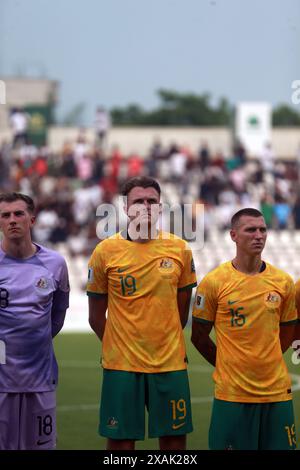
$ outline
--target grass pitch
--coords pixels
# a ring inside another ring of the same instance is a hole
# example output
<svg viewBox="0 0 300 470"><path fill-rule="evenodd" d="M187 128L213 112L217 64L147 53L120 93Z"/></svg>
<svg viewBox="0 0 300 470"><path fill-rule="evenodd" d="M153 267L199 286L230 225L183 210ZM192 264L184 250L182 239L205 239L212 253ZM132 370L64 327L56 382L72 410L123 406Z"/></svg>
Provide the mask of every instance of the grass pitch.
<svg viewBox="0 0 300 470"><path fill-rule="evenodd" d="M55 340L55 349L59 365L60 374L57 395L57 418L58 440L57 448L63 450L79 450L105 449L105 439L99 436L97 432L98 422L98 412L100 396L100 386L102 375L102 371L99 365L100 351L100 343L94 334L84 333L77 334L65 333L58 336ZM188 435L188 450L208 449L208 433L214 385L211 376L213 369L200 355L190 342L190 330L188 327L185 332L189 364L189 374L191 390L194 432ZM290 349L285 356L289 369L292 374L294 393L293 392L296 423L297 437L300 436L300 365L293 365L291 360L292 352ZM159 448L157 439L147 439L136 443L136 449L154 450Z"/></svg>

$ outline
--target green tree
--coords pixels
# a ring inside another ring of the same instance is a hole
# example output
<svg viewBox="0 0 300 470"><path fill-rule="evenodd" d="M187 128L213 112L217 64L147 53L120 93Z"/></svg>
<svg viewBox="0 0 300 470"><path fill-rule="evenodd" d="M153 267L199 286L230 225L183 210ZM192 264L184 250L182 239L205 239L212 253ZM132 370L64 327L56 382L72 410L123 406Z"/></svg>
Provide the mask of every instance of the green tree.
<svg viewBox="0 0 300 470"><path fill-rule="evenodd" d="M280 105L274 109L272 116L272 120L273 126L281 126L285 127L294 126L300 126L300 113L298 112L293 108L287 105L283 104Z"/></svg>
<svg viewBox="0 0 300 470"><path fill-rule="evenodd" d="M160 100L160 104L158 108L150 111L146 111L138 105L131 104L124 108L113 108L110 112L115 125L143 125L166 126L230 126L233 111L229 103L225 98L221 98L217 106L213 107L210 102L211 98L209 94L198 95L191 93L181 93L171 90L161 89L157 92Z"/></svg>

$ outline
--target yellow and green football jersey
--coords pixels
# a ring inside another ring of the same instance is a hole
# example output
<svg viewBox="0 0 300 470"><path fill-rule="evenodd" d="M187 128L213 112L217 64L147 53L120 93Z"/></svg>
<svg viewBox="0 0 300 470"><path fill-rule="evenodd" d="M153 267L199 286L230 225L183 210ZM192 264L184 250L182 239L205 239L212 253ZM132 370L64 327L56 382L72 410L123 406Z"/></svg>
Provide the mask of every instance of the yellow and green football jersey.
<svg viewBox="0 0 300 470"><path fill-rule="evenodd" d="M291 381L282 354L279 336L280 324L295 322L297 317L295 306L295 290L293 281L289 275L267 263L265 270L255 275L247 275L235 269L230 262L226 262L205 276L198 286L193 312L193 316L196 321L213 322L216 333L217 357L215 370L213 376L215 383L215 397L221 400L239 402L266 402L285 401L291 399Z"/></svg>
<svg viewBox="0 0 300 470"><path fill-rule="evenodd" d="M177 303L177 290L191 288L197 285L191 250L185 241L171 234L160 232L157 239L150 240L146 243L139 243L127 240L119 233L99 243L92 254L89 264L89 278L87 288L88 295L108 294L108 312L102 348L102 366L109 369L152 373L186 369L186 356L184 340Z"/></svg>

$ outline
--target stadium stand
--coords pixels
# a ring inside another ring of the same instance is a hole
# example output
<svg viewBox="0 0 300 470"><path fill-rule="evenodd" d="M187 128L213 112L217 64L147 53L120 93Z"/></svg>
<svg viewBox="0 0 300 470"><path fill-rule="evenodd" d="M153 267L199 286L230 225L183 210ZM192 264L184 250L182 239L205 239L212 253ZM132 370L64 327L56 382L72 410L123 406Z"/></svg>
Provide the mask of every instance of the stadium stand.
<svg viewBox="0 0 300 470"><path fill-rule="evenodd" d="M162 201L170 206L192 204L192 224L199 215L204 217L203 243L190 243L194 253L198 279L219 264L232 256L234 247L229 237L228 229L231 215L242 207L254 207L263 211L269 230L268 240L264 255L265 259L290 273L294 279L300 278L300 264L297 259L300 249L300 169L296 158L292 161L275 159L272 168L265 169L260 159L249 159L241 145L237 145L230 154L224 155L221 150L214 152L200 144L197 152L190 150L187 145L173 143L169 146L162 146L157 140L150 148L146 158L136 153L127 155L117 146L105 150L87 139L83 131L79 131L76 141L66 141L58 152L45 147L38 148L25 141L3 141L0 146L0 191L19 191L31 195L37 203L37 219L33 234L34 240L59 250L66 258L69 266L72 291L72 318L67 319L66 328L82 328L82 317L86 318L86 299L82 292L85 286L87 259L99 240L96 233L97 225L101 218L95 214L99 205L106 203L117 205L119 189L125 179L130 176L145 174L158 178L163 190ZM86 319L84 325L88 328Z"/></svg>

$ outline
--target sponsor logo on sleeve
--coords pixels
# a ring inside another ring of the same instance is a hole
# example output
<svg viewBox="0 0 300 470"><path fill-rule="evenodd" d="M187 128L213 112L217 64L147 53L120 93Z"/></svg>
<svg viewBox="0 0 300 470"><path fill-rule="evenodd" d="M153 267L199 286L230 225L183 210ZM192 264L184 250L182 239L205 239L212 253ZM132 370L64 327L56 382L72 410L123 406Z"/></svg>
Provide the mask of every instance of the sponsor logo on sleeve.
<svg viewBox="0 0 300 470"><path fill-rule="evenodd" d="M196 296L195 303L195 307L198 309L203 309L205 304L205 296L202 294L197 294Z"/></svg>
<svg viewBox="0 0 300 470"><path fill-rule="evenodd" d="M94 279L94 275L93 268L89 268L88 271L88 282L91 283L92 283Z"/></svg>
<svg viewBox="0 0 300 470"><path fill-rule="evenodd" d="M193 258L191 260L191 272L194 273L195 273L196 269L195 271L195 266Z"/></svg>

